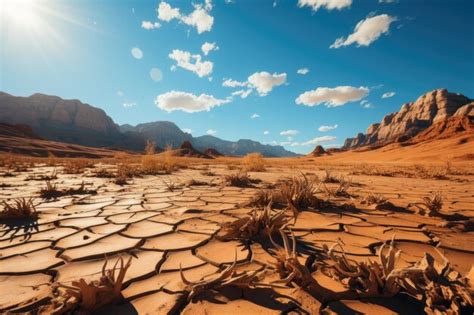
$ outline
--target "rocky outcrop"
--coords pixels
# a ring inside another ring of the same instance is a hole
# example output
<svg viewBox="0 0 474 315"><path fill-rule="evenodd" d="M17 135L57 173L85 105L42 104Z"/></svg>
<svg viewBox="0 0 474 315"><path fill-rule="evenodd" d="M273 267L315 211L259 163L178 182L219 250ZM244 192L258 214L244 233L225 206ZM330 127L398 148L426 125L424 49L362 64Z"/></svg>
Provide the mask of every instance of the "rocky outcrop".
<svg viewBox="0 0 474 315"><path fill-rule="evenodd" d="M175 156L185 157L189 157L202 158L211 159L212 157L199 151L195 149L190 141L184 141L178 149L172 150L172 154Z"/></svg>
<svg viewBox="0 0 474 315"><path fill-rule="evenodd" d="M203 153L207 155L215 158L218 157L223 156L223 154L222 154L217 150L213 148L207 148L203 151L205 152Z"/></svg>
<svg viewBox="0 0 474 315"><path fill-rule="evenodd" d="M332 155L324 149L321 145L317 145L314 150L310 153L309 152L308 156L313 157L317 157L325 155Z"/></svg>
<svg viewBox="0 0 474 315"><path fill-rule="evenodd" d="M36 135L30 126L21 124L13 125L4 123L0 123L0 135L3 136L13 137L24 138L36 139L40 139L42 138L37 135Z"/></svg>
<svg viewBox="0 0 474 315"><path fill-rule="evenodd" d="M455 115L462 116L466 116L466 113L472 112L472 104L465 108L461 109L466 105L472 101L468 98L458 93L450 93L445 89L440 89L429 92L418 98L415 102L403 104L399 112L389 114L384 117L380 123L373 124L367 129L366 134L359 133L355 138L347 138L342 149L353 149L368 146L380 146L396 142L405 142L419 134L431 126L439 123L443 124L451 117Z"/></svg>
<svg viewBox="0 0 474 315"><path fill-rule="evenodd" d="M12 124L22 124L30 126L34 132L44 139L96 147L120 147L135 150L142 150L144 146L144 142L141 137L137 137L132 134L122 134L117 126L113 121L103 110L81 102L78 100L65 100L59 97L41 94L35 94L29 97L17 97L4 93L0 93L0 122Z"/></svg>

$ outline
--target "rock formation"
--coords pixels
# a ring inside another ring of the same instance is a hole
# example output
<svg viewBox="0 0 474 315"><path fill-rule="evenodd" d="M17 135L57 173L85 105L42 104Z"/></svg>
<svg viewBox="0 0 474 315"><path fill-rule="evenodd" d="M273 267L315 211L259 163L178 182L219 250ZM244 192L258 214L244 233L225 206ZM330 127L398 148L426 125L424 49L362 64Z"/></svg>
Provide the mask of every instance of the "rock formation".
<svg viewBox="0 0 474 315"><path fill-rule="evenodd" d="M321 145L317 145L314 150L310 153L309 152L308 156L315 157L321 156L324 155L330 155L330 153L325 150Z"/></svg>
<svg viewBox="0 0 474 315"><path fill-rule="evenodd" d="M396 142L404 142L416 136L432 126L439 124L445 124L452 116L461 117L468 117L472 111L472 104L470 99L460 94L454 93L450 93L445 89L440 89L429 92L418 98L415 102L403 104L399 112L389 114L384 117L380 123L372 124L367 130L365 134L359 133L356 137L346 139L344 144L343 149L353 149L368 146L380 146Z"/></svg>

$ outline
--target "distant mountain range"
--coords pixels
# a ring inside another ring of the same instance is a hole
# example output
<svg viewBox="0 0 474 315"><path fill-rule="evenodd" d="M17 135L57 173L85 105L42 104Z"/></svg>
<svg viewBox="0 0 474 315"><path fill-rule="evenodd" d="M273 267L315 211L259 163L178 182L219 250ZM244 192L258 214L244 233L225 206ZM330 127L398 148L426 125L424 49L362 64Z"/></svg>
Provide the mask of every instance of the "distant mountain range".
<svg viewBox="0 0 474 315"><path fill-rule="evenodd" d="M365 133L359 133L355 138L347 138L342 149L347 150L360 149L364 148L368 149L383 146L394 143L409 144L414 144L426 141L447 138L464 134L468 134L472 135L474 132L474 101L461 94L448 92L446 89L437 89L420 96L415 102L406 103L402 105L400 111L389 114L384 117L381 122L370 125Z"/></svg>
<svg viewBox="0 0 474 315"><path fill-rule="evenodd" d="M281 146L265 145L255 141L242 139L235 142L223 140L212 136L206 136L196 137L184 132L172 122L162 121L140 124L136 126L126 125L119 126L102 110L77 100L65 100L59 97L41 94L37 93L28 97L17 97L0 91L0 123L25 125L31 127L34 133L43 139L94 147L119 148L135 151L143 151L147 139L155 141L157 145L163 148L170 144L173 148L179 148L184 141L189 141L197 149L202 151L211 148L225 155L243 155L253 152L259 152L268 157L282 157L297 156L297 154L286 150Z"/></svg>

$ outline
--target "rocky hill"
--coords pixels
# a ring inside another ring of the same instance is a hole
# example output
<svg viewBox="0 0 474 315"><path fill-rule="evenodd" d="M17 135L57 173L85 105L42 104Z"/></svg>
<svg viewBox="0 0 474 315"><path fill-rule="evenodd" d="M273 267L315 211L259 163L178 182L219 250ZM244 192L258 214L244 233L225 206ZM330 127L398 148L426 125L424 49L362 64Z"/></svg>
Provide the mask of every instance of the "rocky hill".
<svg viewBox="0 0 474 315"><path fill-rule="evenodd" d="M461 132L469 128L472 123L472 100L460 94L448 92L446 89L439 89L427 93L418 98L415 102L407 103L403 104L400 111L386 115L380 123L376 123L369 126L365 134L359 133L355 138L347 138L342 149L354 149L364 147L378 147L397 142L404 142L425 141L422 139L434 139L441 136L442 132L446 135L446 127L453 132ZM429 135L422 136L423 131Z"/></svg>
<svg viewBox="0 0 474 315"><path fill-rule="evenodd" d="M183 142L188 141L199 151L203 152L207 149L213 149L224 155L231 155L240 156L255 152L259 152L268 157L281 157L296 156L296 154L286 150L281 146L265 145L255 141L244 139L239 140L235 142L225 140L212 136L207 135L198 137L194 137L189 134L184 132L172 122L165 121L149 122L135 126L125 125L120 126L121 131L132 131L143 135L145 139L154 141L158 146L163 148L170 144L174 148L178 148Z"/></svg>
<svg viewBox="0 0 474 315"><path fill-rule="evenodd" d="M65 100L59 97L41 94L38 93L28 97L18 97L5 93L0 93L0 122L11 124L20 124L30 126L34 133L45 139L88 146L99 147L118 147L136 150L143 150L144 146L144 140L131 133L122 134L118 127L108 115L101 109L83 103L78 100Z"/></svg>

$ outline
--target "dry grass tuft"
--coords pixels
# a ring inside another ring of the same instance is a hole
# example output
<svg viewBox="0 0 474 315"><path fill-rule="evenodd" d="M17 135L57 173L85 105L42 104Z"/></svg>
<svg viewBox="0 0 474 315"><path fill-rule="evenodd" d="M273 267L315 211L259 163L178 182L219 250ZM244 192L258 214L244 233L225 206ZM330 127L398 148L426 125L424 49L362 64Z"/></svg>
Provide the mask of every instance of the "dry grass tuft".
<svg viewBox="0 0 474 315"><path fill-rule="evenodd" d="M33 198L25 199L27 198L19 198L10 203L5 202L7 201L3 201L3 211L0 212L0 220L5 220L26 219L38 219L38 214L35 207L33 203Z"/></svg>
<svg viewBox="0 0 474 315"><path fill-rule="evenodd" d="M250 176L245 171L241 171L229 175L225 175L224 179L226 186L245 187L251 187L256 183L260 182L260 180L250 178Z"/></svg>
<svg viewBox="0 0 474 315"><path fill-rule="evenodd" d="M159 154L149 153L150 152L155 152L150 149L146 155L142 156L141 165L141 169L144 174L151 175L166 174L170 174L178 168L177 160L172 151L172 147L168 146L163 153Z"/></svg>
<svg viewBox="0 0 474 315"><path fill-rule="evenodd" d="M33 175L28 176L25 180L27 181L34 180L42 180L47 181L54 180L58 178L57 174L57 170L55 168L50 175L43 175L43 174L35 176Z"/></svg>
<svg viewBox="0 0 474 315"><path fill-rule="evenodd" d="M437 192L431 195L432 196L423 197L422 205L423 205L425 209L422 209L421 213L422 215L435 216L439 216L441 210L443 206L443 197L441 192Z"/></svg>
<svg viewBox="0 0 474 315"><path fill-rule="evenodd" d="M96 194L97 192L96 190L92 189L86 189L85 184L83 181L80 186L77 188L70 188L66 190L59 190L57 187L56 183L52 184L50 180L46 180L46 187L42 188L40 191L40 196L44 199L48 200L50 199L54 199L67 195L71 195L92 194Z"/></svg>
<svg viewBox="0 0 474 315"><path fill-rule="evenodd" d="M380 194L376 194L370 193L370 194L363 198L361 202L363 204L372 205L374 204L379 205L387 202L387 199L381 195Z"/></svg>
<svg viewBox="0 0 474 315"><path fill-rule="evenodd" d="M92 161L85 159L73 158L75 159L70 159L64 162L63 171L64 174L80 174L84 173L85 169L88 168L92 168L94 167L94 163Z"/></svg>
<svg viewBox="0 0 474 315"><path fill-rule="evenodd" d="M225 241L232 240L240 240L249 241L257 237L264 237L272 234L287 226L289 219L286 215L284 210L273 213L271 202L262 210L258 210L254 208L253 213L241 219L223 224L216 236L217 239Z"/></svg>
<svg viewBox="0 0 474 315"><path fill-rule="evenodd" d="M339 183L340 179L336 176L333 175L331 170L329 169L324 169L325 173L323 178L322 181L324 183Z"/></svg>
<svg viewBox="0 0 474 315"><path fill-rule="evenodd" d="M266 170L265 167L265 163L263 157L264 156L260 153L254 152L256 153L250 153L248 154L243 158L244 170L249 172L251 171L258 172L262 172Z"/></svg>
<svg viewBox="0 0 474 315"><path fill-rule="evenodd" d="M187 300L190 301L194 298L204 293L210 293L219 294L218 290L227 287L232 286L240 288L274 287L274 285L262 283L261 281L265 274L265 270L245 271L240 272L236 271L237 257L237 253L236 251L234 262L218 274L206 276L201 280L194 282L187 280L180 266L180 274L182 282L186 285L185 291L187 292Z"/></svg>
<svg viewBox="0 0 474 315"><path fill-rule="evenodd" d="M108 261L105 262L102 269L102 274L99 280L95 280L88 283L82 278L78 281L73 281L72 286L68 286L60 284L57 287L56 294L49 305L43 306L40 310L39 314L89 314L100 309L101 307L119 302L123 299L121 292L123 282L126 273L131 264L131 257L124 265L124 261L121 256L111 269L106 269ZM117 268L119 270L118 277L114 276Z"/></svg>
<svg viewBox="0 0 474 315"><path fill-rule="evenodd" d="M284 182L280 184L278 190L282 200L284 200L286 204L296 217L301 209L312 208L319 206L321 201L320 199L316 197L316 194L319 190L320 185L317 176L308 177L303 174L299 177L294 177L290 180Z"/></svg>

